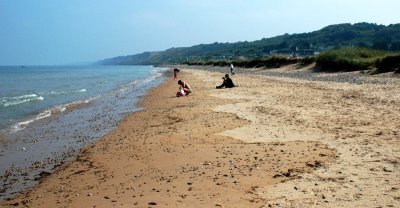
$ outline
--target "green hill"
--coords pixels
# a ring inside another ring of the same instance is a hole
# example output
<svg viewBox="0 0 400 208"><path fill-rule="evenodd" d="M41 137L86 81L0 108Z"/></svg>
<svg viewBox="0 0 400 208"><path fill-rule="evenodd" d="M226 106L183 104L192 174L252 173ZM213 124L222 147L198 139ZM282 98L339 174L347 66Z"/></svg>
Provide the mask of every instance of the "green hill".
<svg viewBox="0 0 400 208"><path fill-rule="evenodd" d="M171 48L164 51L152 52L145 52L140 54L116 57L102 60L97 63L101 64L134 65L150 65L191 62L215 60L247 60L257 58L270 56L272 54L289 54L297 51L299 55L311 55L315 52L319 52L342 47L360 47L391 51L400 51L400 24L392 24L387 26L368 23L357 23L355 24L343 24L331 25L314 32L295 34L286 34L270 38L264 38L260 40L250 42L222 43L202 44L189 47L185 47Z"/></svg>

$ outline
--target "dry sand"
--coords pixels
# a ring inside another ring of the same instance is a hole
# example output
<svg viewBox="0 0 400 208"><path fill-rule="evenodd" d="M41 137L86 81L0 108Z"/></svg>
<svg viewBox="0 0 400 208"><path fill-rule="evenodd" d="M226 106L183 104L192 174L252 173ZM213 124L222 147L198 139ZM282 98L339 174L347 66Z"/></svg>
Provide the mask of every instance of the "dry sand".
<svg viewBox="0 0 400 208"><path fill-rule="evenodd" d="M366 84L360 85L310 81L262 76L235 75L234 81L239 84L238 88L217 90L213 87L221 82L221 73L182 69L180 76L193 87L195 93L178 99L174 95L178 87L173 79L150 91L141 104L146 109L130 115L113 131L97 143L83 150L76 161L44 179L35 189L5 203L3 207L13 206L28 207L244 207L400 207L400 135L400 84L396 83L378 85Z"/></svg>

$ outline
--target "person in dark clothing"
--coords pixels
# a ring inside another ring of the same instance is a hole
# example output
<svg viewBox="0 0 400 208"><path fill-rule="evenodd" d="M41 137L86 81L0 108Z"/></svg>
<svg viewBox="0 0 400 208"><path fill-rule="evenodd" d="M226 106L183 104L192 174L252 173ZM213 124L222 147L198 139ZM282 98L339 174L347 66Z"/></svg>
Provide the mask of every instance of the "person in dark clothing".
<svg viewBox="0 0 400 208"><path fill-rule="evenodd" d="M174 70L174 79L178 79L178 74L180 70L176 68Z"/></svg>
<svg viewBox="0 0 400 208"><path fill-rule="evenodd" d="M221 78L224 80L223 82L220 86L216 86L217 89L220 89L224 87L227 88L233 88L234 86L234 84L231 78L230 79L228 74L225 74L225 77Z"/></svg>

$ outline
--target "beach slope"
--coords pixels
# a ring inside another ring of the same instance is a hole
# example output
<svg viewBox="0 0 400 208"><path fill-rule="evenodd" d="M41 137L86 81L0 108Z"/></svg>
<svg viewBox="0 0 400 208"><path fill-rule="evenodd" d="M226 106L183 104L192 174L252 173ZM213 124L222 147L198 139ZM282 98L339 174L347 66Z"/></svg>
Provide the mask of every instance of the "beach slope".
<svg viewBox="0 0 400 208"><path fill-rule="evenodd" d="M344 84L262 76L236 75L232 78L240 86L232 89L214 89L221 81L222 73L183 69L180 77L191 85L194 92L186 97L174 97L178 87L175 80L170 80L149 91L140 105L145 109L131 114L122 121L117 128L95 144L84 149L75 161L46 178L33 190L4 203L3 207L15 206L42 207L245 207L307 207L400 206L399 178L400 126L399 87L398 83L383 85L364 85Z"/></svg>

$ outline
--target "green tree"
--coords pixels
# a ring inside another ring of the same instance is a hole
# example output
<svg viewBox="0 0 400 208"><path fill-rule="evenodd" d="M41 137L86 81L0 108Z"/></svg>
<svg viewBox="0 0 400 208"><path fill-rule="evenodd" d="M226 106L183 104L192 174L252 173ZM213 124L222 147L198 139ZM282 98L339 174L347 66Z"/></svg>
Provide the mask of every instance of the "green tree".
<svg viewBox="0 0 400 208"><path fill-rule="evenodd" d="M362 48L366 48L369 46L364 42L359 42L355 45L358 47Z"/></svg>
<svg viewBox="0 0 400 208"><path fill-rule="evenodd" d="M396 41L392 42L390 49L393 51L400 51L400 41Z"/></svg>
<svg viewBox="0 0 400 208"><path fill-rule="evenodd" d="M289 47L288 43L285 41L284 41L278 45L278 48L281 49L285 49Z"/></svg>
<svg viewBox="0 0 400 208"><path fill-rule="evenodd" d="M387 40L381 39L377 40L376 39L373 43L372 47L373 49L382 50L388 50L388 45L386 41Z"/></svg>

